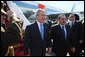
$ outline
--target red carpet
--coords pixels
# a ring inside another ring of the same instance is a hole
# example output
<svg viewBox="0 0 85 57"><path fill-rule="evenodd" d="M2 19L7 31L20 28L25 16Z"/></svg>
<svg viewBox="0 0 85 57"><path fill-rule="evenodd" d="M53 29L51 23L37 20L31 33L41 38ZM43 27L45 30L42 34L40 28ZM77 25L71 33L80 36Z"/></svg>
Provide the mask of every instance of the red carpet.
<svg viewBox="0 0 85 57"><path fill-rule="evenodd" d="M17 56L24 56L23 46L22 42L19 46L18 44L18 47L14 48L14 55ZM30 50L29 52L29 57L30 55Z"/></svg>

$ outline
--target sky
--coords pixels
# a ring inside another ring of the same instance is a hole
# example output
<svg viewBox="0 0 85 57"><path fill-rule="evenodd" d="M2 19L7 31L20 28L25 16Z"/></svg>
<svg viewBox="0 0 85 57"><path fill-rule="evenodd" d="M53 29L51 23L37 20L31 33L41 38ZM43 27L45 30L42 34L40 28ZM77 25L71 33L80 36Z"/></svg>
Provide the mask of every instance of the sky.
<svg viewBox="0 0 85 57"><path fill-rule="evenodd" d="M75 4L73 11L74 12L84 11L84 1L37 1L40 3L44 5L48 5L56 8L62 9L67 12L71 12L71 10L74 4Z"/></svg>

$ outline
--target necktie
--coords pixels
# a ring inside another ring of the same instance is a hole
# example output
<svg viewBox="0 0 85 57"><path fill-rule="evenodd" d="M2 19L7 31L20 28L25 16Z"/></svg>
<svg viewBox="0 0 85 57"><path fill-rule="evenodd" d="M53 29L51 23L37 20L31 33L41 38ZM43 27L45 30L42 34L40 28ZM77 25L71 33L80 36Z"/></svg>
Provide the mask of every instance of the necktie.
<svg viewBox="0 0 85 57"><path fill-rule="evenodd" d="M44 37L44 31L43 24L39 25L41 26L41 31L42 41Z"/></svg>
<svg viewBox="0 0 85 57"><path fill-rule="evenodd" d="M73 21L71 25L71 31L74 24L73 23Z"/></svg>
<svg viewBox="0 0 85 57"><path fill-rule="evenodd" d="M65 33L64 26L62 26L62 32L65 38Z"/></svg>
<svg viewBox="0 0 85 57"><path fill-rule="evenodd" d="M74 24L73 23L72 21L72 28Z"/></svg>

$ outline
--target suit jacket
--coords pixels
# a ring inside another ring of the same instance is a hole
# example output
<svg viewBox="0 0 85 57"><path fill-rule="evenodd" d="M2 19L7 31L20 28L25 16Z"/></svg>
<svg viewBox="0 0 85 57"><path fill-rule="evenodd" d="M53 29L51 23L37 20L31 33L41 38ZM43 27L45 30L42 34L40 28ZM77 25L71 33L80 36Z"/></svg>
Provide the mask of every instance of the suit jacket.
<svg viewBox="0 0 85 57"><path fill-rule="evenodd" d="M65 56L68 50L69 51L70 50L71 42L71 31L69 26L67 25L65 25L67 33L67 38L65 40L65 37L63 35L62 30L59 24L55 25L54 25L51 30L50 35L51 39L53 39L53 51L56 55L57 56Z"/></svg>
<svg viewBox="0 0 85 57"><path fill-rule="evenodd" d="M34 23L26 27L25 33L24 44L24 54L27 55L28 53L28 48L30 48L31 55L34 56L41 56L43 53L45 56L45 50L48 45L46 44L50 44L46 42L48 42L48 38L47 33L48 35L48 30L45 23L44 28L44 40L42 40L40 32L38 26L37 22Z"/></svg>
<svg viewBox="0 0 85 57"><path fill-rule="evenodd" d="M73 43L73 46L78 47L79 45L79 40L82 40L82 26L81 22L75 21L75 22L71 30Z"/></svg>
<svg viewBox="0 0 85 57"><path fill-rule="evenodd" d="M84 42L84 22L82 25L82 38Z"/></svg>

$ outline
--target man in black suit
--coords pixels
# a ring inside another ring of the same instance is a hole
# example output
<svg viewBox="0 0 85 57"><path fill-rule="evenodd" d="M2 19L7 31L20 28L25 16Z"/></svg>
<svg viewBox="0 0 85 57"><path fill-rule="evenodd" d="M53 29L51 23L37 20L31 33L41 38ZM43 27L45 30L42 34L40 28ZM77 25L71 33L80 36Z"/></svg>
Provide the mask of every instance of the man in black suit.
<svg viewBox="0 0 85 57"><path fill-rule="evenodd" d="M58 21L59 23L55 25L53 25L50 33L50 38L53 39L53 49L52 47L53 52L57 55L55 56L66 56L67 53L70 49L70 45L71 45L70 41L71 37L71 31L69 26L67 25L66 24L66 16L64 14L60 14L58 17ZM63 27L64 27L64 28L63 29Z"/></svg>
<svg viewBox="0 0 85 57"><path fill-rule="evenodd" d="M71 23L69 23L72 33L73 45L71 49L73 51L69 54L72 56L79 56L80 50L80 44L84 43L83 42L82 33L82 29L81 22L77 21L76 20L75 15L74 14L70 14L69 19L70 17Z"/></svg>
<svg viewBox="0 0 85 57"><path fill-rule="evenodd" d="M48 27L46 27L46 23L44 26L44 22L46 19L46 15L44 10L39 9L36 13L36 15L37 21L36 19L35 23L32 24L27 26L25 30L24 44L24 55L28 55L28 50L30 49L31 56L45 56L46 47L49 46L50 48L51 44L50 46L50 41L48 39L48 34L47 36L48 32L47 29L48 31Z"/></svg>
<svg viewBox="0 0 85 57"><path fill-rule="evenodd" d="M84 47L84 19L83 17L80 21L82 24L81 33L82 37L81 35L82 39L80 46L80 56L84 56L84 51L83 53Z"/></svg>

